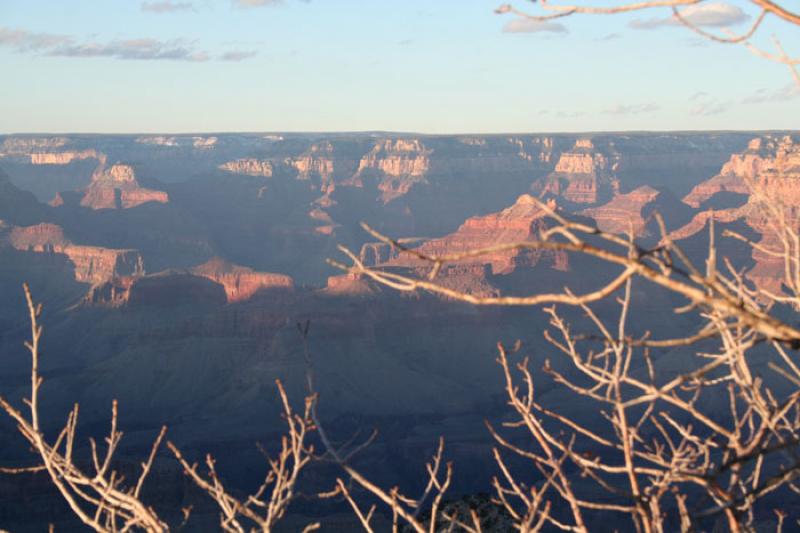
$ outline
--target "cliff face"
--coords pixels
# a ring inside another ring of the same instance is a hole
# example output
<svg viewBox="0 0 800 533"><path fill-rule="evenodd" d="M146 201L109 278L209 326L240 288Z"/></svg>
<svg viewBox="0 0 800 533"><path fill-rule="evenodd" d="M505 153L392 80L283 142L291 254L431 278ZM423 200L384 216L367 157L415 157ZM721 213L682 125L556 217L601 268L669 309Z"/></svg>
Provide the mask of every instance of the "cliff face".
<svg viewBox="0 0 800 533"><path fill-rule="evenodd" d="M561 153L558 161L553 172L533 185L532 190L542 196L551 195L560 197L570 202L582 204L595 204L610 196L618 190L618 182L612 173L618 168L618 161L616 157L610 158L596 150L594 144L589 139L578 139L572 150Z"/></svg>
<svg viewBox="0 0 800 533"><path fill-rule="evenodd" d="M376 143L370 151L361 158L357 171L349 183L359 187L363 186L365 178L374 177L378 179L378 188L381 193L382 200L386 203L406 194L415 184L423 181L424 177L430 166L430 155L432 151L424 146L419 139L385 139Z"/></svg>
<svg viewBox="0 0 800 533"><path fill-rule="evenodd" d="M536 161L543 163L551 163L554 153L554 141L552 137L539 137L531 139L526 139L515 137L511 137L507 141L518 148L518 156L523 159L531 162Z"/></svg>
<svg viewBox="0 0 800 533"><path fill-rule="evenodd" d="M713 196L721 192L731 192L744 195L751 193L749 183L763 175L774 173L787 164L788 154L784 145L787 139L766 138L755 138L750 142L746 151L737 154L733 154L728 162L724 164L719 174L712 178L695 186L689 194L684 198L684 202L691 206L696 208ZM788 141L791 145L791 137Z"/></svg>
<svg viewBox="0 0 800 533"><path fill-rule="evenodd" d="M34 152L29 154L31 165L67 165L75 161L87 159L97 159L103 162L105 161L105 156L93 150L86 150L82 151L46 152Z"/></svg>
<svg viewBox="0 0 800 533"><path fill-rule="evenodd" d="M301 180L309 180L314 184L325 197L329 196L335 188L334 175L334 148L331 142L326 141L314 144L300 156L287 158L284 163L296 169L298 173L297 178Z"/></svg>
<svg viewBox="0 0 800 533"><path fill-rule="evenodd" d="M12 137L5 139L0 148L0 154L7 155L24 155L29 154L34 151L46 151L61 148L69 143L68 139L64 137L26 137Z"/></svg>
<svg viewBox="0 0 800 533"><path fill-rule="evenodd" d="M437 256L462 253L470 250L536 239L540 231L547 226L545 219L546 215L532 196L526 194L519 197L514 205L500 212L468 219L453 234L437 239L427 241L415 249L429 256ZM538 250L529 251L507 250L476 257L465 258L454 262L455 265L489 265L493 275L512 273L519 265L532 266L543 262L556 268L563 269L567 267L567 257L563 253ZM385 265L420 266L421 262L406 253L386 260ZM387 252L375 251L376 256L380 257ZM551 202L550 206L554 208L555 204Z"/></svg>
<svg viewBox="0 0 800 533"><path fill-rule="evenodd" d="M646 221L643 215L643 209L660 195L659 191L649 186L642 186L626 194L616 194L612 200L603 206L584 210L579 213L594 219L599 229L611 233L626 233L632 228L634 236L639 236L645 232Z"/></svg>
<svg viewBox="0 0 800 533"><path fill-rule="evenodd" d="M168 203L169 199L167 192L148 189L141 187L136 179L132 166L121 164L114 164L107 170L99 168L92 177L92 181L84 192L80 205L93 209L123 209L132 208L148 202Z"/></svg>
<svg viewBox="0 0 800 533"><path fill-rule="evenodd" d="M196 149L207 149L212 148L216 145L218 138L214 136L205 137L201 136L192 136L188 137L170 136L157 135L155 136L144 136L136 138L135 142L140 144L174 148L175 147L191 146Z"/></svg>
<svg viewBox="0 0 800 533"><path fill-rule="evenodd" d="M243 158L221 164L218 168L231 173L253 176L271 177L273 174L273 165L271 161L267 160L260 160L252 158Z"/></svg>
<svg viewBox="0 0 800 533"><path fill-rule="evenodd" d="M113 249L93 246L75 245L65 238L62 228L53 224L42 223L32 226L11 228L7 236L7 243L16 250L41 253L65 254L74 265L74 276L76 281L93 285L107 282L118 276L134 276L143 275L144 267L142 258L138 251Z"/></svg>
<svg viewBox="0 0 800 533"><path fill-rule="evenodd" d="M719 175L697 186L684 200L687 204L698 205L713 199L722 192L734 192L748 195L746 203L739 207L717 210L707 210L697 214L691 222L673 232L673 239L689 238L705 228L710 218L721 223L743 222L759 236L758 243L764 248L777 251L782 250L781 242L773 227L774 220L760 205L765 196L782 210L789 224L794 227L800 225L800 145L792 136L775 137L766 136L752 140L744 153L734 154L722 168ZM781 291L781 281L784 275L783 259L754 249L751 254L756 266L746 275L759 287L776 293Z"/></svg>
<svg viewBox="0 0 800 533"><path fill-rule="evenodd" d="M190 272L194 275L206 278L220 284L224 287L228 302L237 302L249 299L257 292L266 289L292 289L294 285L292 278L285 275L253 271L255 270L249 268L231 264L218 257L214 257L207 262L191 269Z"/></svg>
<svg viewBox="0 0 800 533"><path fill-rule="evenodd" d="M156 306L197 305L216 305L246 301L261 290L272 289L292 290L294 286L292 278L284 275L253 271L253 269L232 264L218 257L214 257L205 263L187 270L170 270L145 276L141 270L127 272L117 267L117 275L93 286L85 299L86 303L97 306L120 307L126 305L152 305Z"/></svg>

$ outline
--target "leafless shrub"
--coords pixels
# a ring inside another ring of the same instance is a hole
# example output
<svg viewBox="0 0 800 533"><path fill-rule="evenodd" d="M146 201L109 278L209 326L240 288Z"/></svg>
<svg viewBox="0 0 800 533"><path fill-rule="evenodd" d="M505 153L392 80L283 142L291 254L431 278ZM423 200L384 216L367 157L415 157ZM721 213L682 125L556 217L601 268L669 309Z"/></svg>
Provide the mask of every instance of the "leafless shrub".
<svg viewBox="0 0 800 533"><path fill-rule="evenodd" d="M31 326L31 341L24 343L31 356L31 396L23 401L29 413L20 410L0 396L0 407L16 422L18 431L30 444L39 464L30 467L3 469L3 473L18 473L36 471L46 471L55 487L81 522L96 531L109 532L136 530L156 532L167 531L167 527L154 510L140 499L142 487L152 467L154 459L166 432L166 426L162 428L153 445L147 460L141 464L141 472L133 485L126 485L123 477L113 469L112 463L123 434L117 428L118 411L116 401L112 407L110 435L105 439L105 451L100 450L95 440L90 439L93 472L85 472L74 463L74 452L79 409L77 403L68 415L66 424L53 443L49 442L40 426L39 405L39 391L43 381L39 373L40 343L43 328L38 323L42 305L34 303L29 287L25 284L24 289Z"/></svg>
<svg viewBox="0 0 800 533"><path fill-rule="evenodd" d="M313 447L308 444L308 433L313 430L313 423L310 418L310 413L313 397L306 398L303 414L299 415L293 411L281 382L276 380L288 433L281 438L281 449L275 459L269 459L269 469L262 483L256 492L241 499L236 497L226 488L217 472L214 458L208 453L205 462L207 470L206 475L200 474L197 463L190 463L171 441L166 444L182 466L186 475L203 491L215 501L220 510L220 526L223 531L241 533L248 531L270 532L285 514L288 507L296 495L296 486L301 470L309 463L313 456ZM317 530L320 526L317 522L304 527L304 532Z"/></svg>
<svg viewBox="0 0 800 533"><path fill-rule="evenodd" d="M662 236L656 247L644 248L632 238L612 234L566 219L542 202L540 206L555 224L532 240L442 256L430 257L364 226L377 239L430 265L427 277L415 277L364 265L355 254L341 247L351 265L335 265L401 291L423 291L478 305L553 305L546 309L552 329L545 332L546 339L569 364L570 372L558 371L547 361L543 373L575 396L593 415L575 417L541 404L527 360L513 365L508 349L498 346L508 402L517 418L501 430L488 426L499 447L494 453L500 474L494 482L497 502L511 514L521 532L553 528L587 532L592 514L607 513L629 516L636 531L695 530L721 516L731 531L753 531L757 502L769 494L800 492L794 481L800 473L800 371L791 352L800 342L800 331L771 313L776 303L800 304L800 241L797 214L753 182L753 209L762 209L772 225L774 247L764 249L785 261L784 295L755 290L726 258L720 270L712 215L706 267L699 269L671 238L659 214L654 214ZM480 297L447 288L436 281L443 264L507 250L559 249L596 258L622 270L615 279L579 296L568 289L559 292L521 296ZM635 337L628 333L632 301L631 284L636 276L689 300L678 312L695 310L703 323L694 334L679 338L652 339L649 332ZM688 368L672 375L657 371L652 351L661 348L693 349L696 355ZM575 335L554 304L579 307L594 326L596 333ZM613 324L595 314L590 304L615 297L621 311ZM506 462L509 453L531 462L539 473L536 481L525 480ZM773 350L769 368L778 373L765 380L754 362L756 350ZM507 434L520 431L527 436L525 445ZM784 511L777 511L779 530L788 516ZM778 379L786 379L789 388L773 386ZM715 398L725 398L723 409L713 402Z"/></svg>

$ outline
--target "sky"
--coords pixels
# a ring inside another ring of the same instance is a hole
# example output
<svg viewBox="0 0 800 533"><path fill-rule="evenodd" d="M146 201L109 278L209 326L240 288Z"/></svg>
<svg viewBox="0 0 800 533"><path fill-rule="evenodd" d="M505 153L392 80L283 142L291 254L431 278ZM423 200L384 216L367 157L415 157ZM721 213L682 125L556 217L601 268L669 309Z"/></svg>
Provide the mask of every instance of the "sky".
<svg viewBox="0 0 800 533"><path fill-rule="evenodd" d="M481 133L644 130L793 129L800 127L800 94L786 67L755 56L743 46L713 43L674 23L667 9L613 16L574 16L538 23L510 13L495 14L501 0L155 0L0 0L0 133L158 133L248 131L399 131L429 133ZM713 2L686 16L708 31L745 31L755 18L748 1ZM800 30L768 17L755 41L767 49L773 34L779 36L786 51L800 56ZM517 0L513 7L535 13L536 6L526 0Z"/></svg>

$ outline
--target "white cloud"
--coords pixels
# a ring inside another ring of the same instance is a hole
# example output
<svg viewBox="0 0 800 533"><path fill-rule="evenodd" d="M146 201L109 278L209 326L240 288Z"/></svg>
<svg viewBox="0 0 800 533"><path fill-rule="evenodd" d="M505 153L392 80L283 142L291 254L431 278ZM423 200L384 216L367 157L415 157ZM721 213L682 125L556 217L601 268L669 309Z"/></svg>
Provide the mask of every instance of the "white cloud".
<svg viewBox="0 0 800 533"><path fill-rule="evenodd" d="M737 6L720 2L713 2L688 6L684 9L678 10L682 17L692 25L710 27L727 27L745 22L752 18ZM643 30L654 29L666 26L673 26L683 24L674 15L665 18L635 19L629 23L629 27Z"/></svg>
<svg viewBox="0 0 800 533"><path fill-rule="evenodd" d="M536 33L540 32L559 33L568 33L566 27L559 23L554 23L546 21L540 21L522 17L518 17L506 23L503 27L503 32L510 33Z"/></svg>

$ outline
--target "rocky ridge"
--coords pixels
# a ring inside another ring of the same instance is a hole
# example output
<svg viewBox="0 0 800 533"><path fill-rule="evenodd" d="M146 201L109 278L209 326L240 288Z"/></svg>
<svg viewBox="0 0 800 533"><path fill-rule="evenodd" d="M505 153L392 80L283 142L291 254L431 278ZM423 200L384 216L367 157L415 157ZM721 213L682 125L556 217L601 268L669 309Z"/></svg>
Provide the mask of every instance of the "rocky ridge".
<svg viewBox="0 0 800 533"><path fill-rule="evenodd" d="M93 209L126 209L135 207L149 202L168 203L170 198L166 192L144 188L140 186L135 176L134 170L131 166L117 163L106 170L102 165L94 174L90 185L86 188L80 201L80 205Z"/></svg>
<svg viewBox="0 0 800 533"><path fill-rule="evenodd" d="M738 207L722 209L707 209L699 213L687 224L671 233L674 240L689 238L703 230L711 219L718 223L743 222L758 235L757 241L760 247L776 251L783 249L773 226L774 220L760 206L764 198L781 207L790 225L797 227L800 223L800 145L794 137L788 135L779 137L765 136L752 140L744 152L732 155L729 161L722 167L720 174L695 187L683 201L690 205L699 205L712 200L720 193L731 192L746 195L746 203ZM781 257L753 249L751 255L756 264L746 275L757 287L776 293L780 293L784 274L784 263Z"/></svg>
<svg viewBox="0 0 800 533"><path fill-rule="evenodd" d="M614 174L618 167L619 161L616 156L607 156L596 149L592 141L588 139L578 139L572 150L561 153L553 171L545 178L536 182L532 187L532 191L543 197L548 195L558 197L570 202L581 204L595 204L611 196L619 190L619 183Z"/></svg>
<svg viewBox="0 0 800 533"><path fill-rule="evenodd" d="M5 231L0 230L0 246L3 242L15 250L36 253L65 255L74 264L74 278L77 282L95 285L104 283L120 276L138 276L144 274L144 266L142 257L137 250L111 249L102 247L72 244L64 235L63 228L54 224L43 223L25 227L6 227Z"/></svg>

